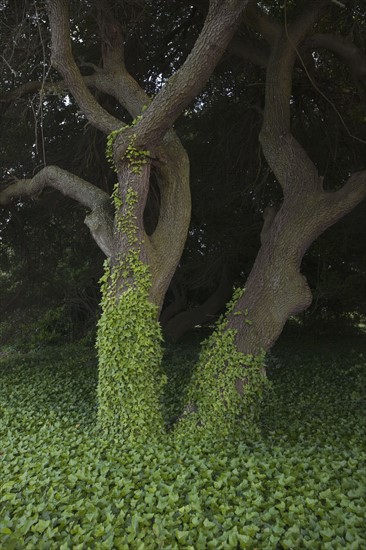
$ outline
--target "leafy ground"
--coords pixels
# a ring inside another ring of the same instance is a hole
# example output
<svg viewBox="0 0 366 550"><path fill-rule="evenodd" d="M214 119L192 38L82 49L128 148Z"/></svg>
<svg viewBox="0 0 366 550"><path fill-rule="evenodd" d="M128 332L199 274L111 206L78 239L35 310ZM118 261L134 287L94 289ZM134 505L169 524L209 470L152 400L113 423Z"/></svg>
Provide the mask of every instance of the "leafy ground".
<svg viewBox="0 0 366 550"><path fill-rule="evenodd" d="M83 345L4 355L0 360L0 485L0 549L173 549L177 548L206 549L366 549L366 420L366 357L362 340L350 340L315 346L287 342L277 347L269 362L269 375L273 383L273 391L263 410L262 435L252 442L231 441L196 444L165 442L158 445L130 448L119 441L108 442L94 435L96 368L94 352ZM166 368L171 383L164 399L173 417L180 409L173 395L188 377L195 350L189 345L167 353Z"/></svg>

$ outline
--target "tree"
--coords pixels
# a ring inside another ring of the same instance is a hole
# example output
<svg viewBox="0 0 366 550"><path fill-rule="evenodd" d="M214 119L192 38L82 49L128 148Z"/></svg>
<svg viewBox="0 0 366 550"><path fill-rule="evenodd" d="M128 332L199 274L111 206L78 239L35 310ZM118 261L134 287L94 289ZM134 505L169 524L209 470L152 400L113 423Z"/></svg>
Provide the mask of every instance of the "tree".
<svg viewBox="0 0 366 550"><path fill-rule="evenodd" d="M270 205L265 209L260 249L243 291L236 292L226 317L206 344L194 374L185 410L177 432L197 431L200 427L210 433L226 434L241 425L248 427L265 383L263 356L277 339L288 317L306 309L311 304L311 291L300 271L301 261L307 249L320 234L360 203L366 197L366 171L354 172L338 190L326 190L317 168L291 131L292 80L295 68L309 74L316 69L312 52L324 47L341 56L351 67L359 81L365 78L359 60L365 61L363 54L353 43L333 34L318 33L308 37L314 26L328 17L331 29L334 15L341 9L338 2L322 1L284 6L284 16L273 18L264 7L242 0L209 0L203 26L188 56L166 81L154 98L150 98L128 71L125 62L125 18L142 13L150 4L136 1L110 3L106 0L96 1L102 56L101 66L93 65L93 74L83 75L73 55L69 21L81 29L69 14L67 0L49 0L47 4L51 38L52 64L64 79L55 83L29 82L2 98L4 103L40 87L44 93L50 88L69 91L89 123L108 136L107 153L117 172L117 182L112 193L113 211L109 194L83 179L55 166L46 166L30 179L22 179L3 187L0 197L3 204L16 197L38 193L49 185L76 200L90 210L85 221L93 237L108 258L102 283L103 311L98 330L99 378L99 418L102 428L133 438L149 437L164 430L159 398L165 379L160 371L161 335L158 317L168 287L182 253L190 219L189 164L187 155L172 127L177 118L201 91L227 48L266 68L266 89L260 142L266 161L281 187L283 198L278 206ZM158 183L159 211L155 225L147 233L144 223L144 213L152 178ZM98 93L116 100L115 111L107 110L98 99ZM126 111L133 123L127 124L119 116ZM165 4L159 1L156 13L162 15Z"/></svg>
<svg viewBox="0 0 366 550"><path fill-rule="evenodd" d="M254 10L255 23L269 42L270 54L267 62L265 106L260 141L267 161L282 189L283 200L279 208L269 207L264 212L264 223L261 233L261 247L247 281L245 291L238 298L229 312L224 324L213 337L211 347L207 348L195 372L190 410L195 410L195 401L200 403L193 422L214 427L216 423L235 425L241 406L246 405L254 389L250 385L260 384L260 371L249 373L244 365L251 366L261 350L267 352L279 336L287 319L309 307L312 299L310 288L300 271L301 261L307 249L320 234L359 204L366 197L366 171L353 173L339 190L330 192L324 189L323 180L314 164L291 132L290 115L293 70L296 59L300 54L299 49L311 29L327 7L327 2L316 2L304 6L283 26L265 16L262 12ZM210 398L202 400L202 395L210 389ZM240 414L249 414L245 406ZM333 48L339 43L335 37Z"/></svg>

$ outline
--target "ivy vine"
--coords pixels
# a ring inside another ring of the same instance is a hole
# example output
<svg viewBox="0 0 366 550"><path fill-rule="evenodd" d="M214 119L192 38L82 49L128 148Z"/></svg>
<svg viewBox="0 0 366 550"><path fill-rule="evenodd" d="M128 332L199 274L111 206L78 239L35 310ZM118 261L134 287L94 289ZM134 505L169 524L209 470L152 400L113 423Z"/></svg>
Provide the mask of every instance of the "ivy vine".
<svg viewBox="0 0 366 550"><path fill-rule="evenodd" d="M136 146L136 141L137 137L135 133L133 133L124 155L125 158L130 166L133 173L140 174L143 166L146 162L150 154L149 150L138 149ZM137 124L142 119L142 115L138 115L132 122L130 125L127 125L113 131L107 136L106 153L106 157L108 161L116 171L116 169L113 154L113 146L116 139L119 135Z"/></svg>
<svg viewBox="0 0 366 550"><path fill-rule="evenodd" d="M98 324L97 345L99 364L98 404L98 422L101 429L113 436L118 436L131 441L150 440L163 433L164 427L160 398L166 378L161 368L162 354L162 336L156 306L149 301L149 293L151 286L151 277L148 266L141 260L141 243L138 237L138 230L134 213L138 197L136 192L129 186L126 190L123 204L117 182L112 193L117 228L127 239L127 251L113 260L113 265L107 260L101 281L102 301L102 314ZM134 145L134 135L125 155L134 172L139 172L149 153L145 151L137 151ZM111 133L107 142L107 155L111 158L114 139L124 128Z"/></svg>
<svg viewBox="0 0 366 550"><path fill-rule="evenodd" d="M256 430L260 403L264 393L270 385L264 373L264 352L256 356L242 354L235 345L236 330L228 327L228 316L243 293L245 289L237 289L234 293L232 300L229 304L225 316L221 317L214 332L203 344L198 363L192 377L191 383L187 395L187 404L186 411L178 424L176 432L178 437L194 436L225 437L242 432L247 435L252 435ZM238 380L243 380L243 396L238 392L236 385Z"/></svg>

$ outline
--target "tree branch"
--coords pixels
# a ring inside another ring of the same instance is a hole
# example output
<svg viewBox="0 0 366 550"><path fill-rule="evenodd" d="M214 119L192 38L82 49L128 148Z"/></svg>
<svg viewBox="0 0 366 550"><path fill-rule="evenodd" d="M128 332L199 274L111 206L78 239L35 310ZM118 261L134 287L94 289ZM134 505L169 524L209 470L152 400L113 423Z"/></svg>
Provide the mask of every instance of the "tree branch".
<svg viewBox="0 0 366 550"><path fill-rule="evenodd" d="M322 197L325 211L329 211L330 217L330 225L333 224L345 215L350 212L360 203L366 198L366 169L352 174L342 188L335 192L330 192L324 191Z"/></svg>
<svg viewBox="0 0 366 550"><path fill-rule="evenodd" d="M0 103L10 103L26 95L37 92L43 87L45 91L56 90L58 83L54 84L49 82L35 81L30 81L32 82L27 82L15 89L7 92L3 94L0 98Z"/></svg>
<svg viewBox="0 0 366 550"><path fill-rule="evenodd" d="M294 182L298 179L297 174L301 169L303 180L307 181L308 191L312 190L317 192L321 190L321 183L315 166L305 151L292 135L290 127L290 101L292 89L292 74L295 61L298 52L297 48L311 28L323 12L324 8L330 2L324 1L320 1L306 4L292 23L286 24L272 49L267 68L265 110L264 108L263 124L260 134L260 141L266 158L281 186L284 193L293 193L294 196L298 195Z"/></svg>
<svg viewBox="0 0 366 550"><path fill-rule="evenodd" d="M135 129L138 136L139 145L153 144L157 142L173 124L177 118L202 89L208 80L239 25L241 17L247 4L247 0L222 0L220 4L211 5L202 30L191 52L179 70L173 75L169 79L154 99Z"/></svg>
<svg viewBox="0 0 366 550"><path fill-rule="evenodd" d="M276 44L272 49L267 71L266 98L266 104L264 114L264 129L268 125L270 130L285 134L290 131L290 101L292 85L292 74L293 68L297 54L297 48L319 17L328 1L308 3L301 11L295 20L288 24L285 20L285 26ZM272 127L275 120L276 128Z"/></svg>
<svg viewBox="0 0 366 550"><path fill-rule="evenodd" d="M91 124L106 134L122 126L121 121L111 115L101 107L88 89L80 72L75 62L72 52L70 36L68 7L67 0L48 0L48 12L51 30L51 40L52 62L53 66L59 71L83 113Z"/></svg>
<svg viewBox="0 0 366 550"><path fill-rule="evenodd" d="M154 233L149 237L145 236L145 245L154 281L150 298L155 303L161 303L159 296L164 296L166 289L167 281L170 282L182 253L190 220L191 204L189 182L189 161L186 153L180 141L173 130L169 129L154 152L159 160L156 164L155 171L158 181L160 193L160 206L159 219ZM103 71L96 74L94 82L97 89L114 97L127 109L133 118L142 113L144 107L150 103L150 98L129 73L125 67L123 47L124 42L121 24L115 19L111 4L106 0L98 0L98 20L103 46ZM132 131L138 135L139 129L137 124Z"/></svg>
<svg viewBox="0 0 366 550"><path fill-rule="evenodd" d="M17 180L13 183L0 187L0 204L4 205L10 202L14 198L22 196L33 196L39 194L47 187L51 187L57 190L91 210L85 219L85 223L89 228L96 242L108 257L111 253L113 246L112 228L113 222L113 217L111 214L110 199L109 195L97 187L69 172L55 166L46 166L31 179L25 179Z"/></svg>
<svg viewBox="0 0 366 550"><path fill-rule="evenodd" d="M292 213L298 220L302 219L301 223L299 222L300 233L297 237L298 248L301 249L300 243L303 241L302 253L304 253L311 243L327 229L333 225L351 211L366 198L366 170L352 174L344 186L337 191L327 191L321 190L315 195L308 194L304 199L302 203L290 204L288 210L292 209Z"/></svg>
<svg viewBox="0 0 366 550"><path fill-rule="evenodd" d="M244 15L243 20L244 24L250 27L254 30L258 32L269 44L273 45L279 36L281 32L281 28L278 22L271 17L263 11L253 2L251 2L246 11Z"/></svg>
<svg viewBox="0 0 366 550"><path fill-rule="evenodd" d="M160 209L158 222L155 230L149 239L149 258L154 280L154 292L164 294L166 290L166 282L171 280L182 255L187 236L191 215L191 199L189 181L189 160L187 154L180 141L173 130L169 130L164 137L162 149L157 154L164 157L164 161L157 163L156 170L160 193Z"/></svg>
<svg viewBox="0 0 366 550"><path fill-rule="evenodd" d="M365 53L361 50L352 42L344 36L318 33L307 38L303 45L303 49L309 49L313 50L319 48L324 48L332 51L344 60L349 66L353 77L355 81L366 82L366 58Z"/></svg>
<svg viewBox="0 0 366 550"><path fill-rule="evenodd" d="M121 26L115 17L110 4L108 0L97 0L98 14L98 22L102 44L103 66L103 71L95 75L96 87L101 91L110 95L119 101L128 111L133 119L140 115L144 106L150 104L150 98L126 69L124 57L124 38Z"/></svg>

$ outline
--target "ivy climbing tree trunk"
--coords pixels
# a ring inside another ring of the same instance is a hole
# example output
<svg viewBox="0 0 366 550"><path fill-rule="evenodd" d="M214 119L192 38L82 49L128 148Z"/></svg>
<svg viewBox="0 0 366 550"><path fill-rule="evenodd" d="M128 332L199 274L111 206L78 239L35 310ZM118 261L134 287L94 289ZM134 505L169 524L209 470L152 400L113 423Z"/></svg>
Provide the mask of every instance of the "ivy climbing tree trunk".
<svg viewBox="0 0 366 550"><path fill-rule="evenodd" d="M236 293L224 319L205 344L188 392L187 405L177 428L178 435L203 431L222 437L234 432L249 432L258 413L262 394L267 384L264 361L265 354L278 338L288 318L306 309L311 304L312 296L306 280L300 271L301 262L307 249L318 236L362 201L366 195L366 171L353 174L340 190L333 192L324 191L322 178L307 154L290 132L290 100L292 84L292 73L299 46L313 25L322 14L328 2L317 2L306 5L293 21L283 29L261 14L259 27L272 30L268 35L272 53L267 63L266 96L263 124L260 139L265 157L282 188L284 200L278 208L268 207L264 213L264 223L261 234L261 247L243 291Z"/></svg>
<svg viewBox="0 0 366 550"><path fill-rule="evenodd" d="M125 60L124 18L131 7L137 12L145 7L144 2L116 2L96 0L101 48L94 65L87 63L89 75L83 75L74 56L69 25L78 20L69 14L69 0L49 0L45 3L50 23L52 64L61 76L59 81L26 82L0 101L2 105L38 90L45 94L52 90L62 91L72 95L78 108L89 124L107 137L109 158L116 170L116 182L112 196L85 180L55 166L46 166L32 177L8 183L0 189L0 203L5 204L13 198L42 192L47 187L52 187L82 204L88 211L85 221L94 239L107 257L102 284L102 315L98 326L99 380L99 423L101 428L125 438L142 440L164 432L160 400L164 377L161 371L161 333L158 318L167 289L182 253L190 221L189 161L172 125L204 87L228 46L267 69L265 106L260 140L266 160L282 189L283 203L265 210L260 250L244 290L235 293L227 314L203 349L188 392L187 408L177 427L177 434L206 431L220 436L253 428L257 405L266 384L263 357L277 339L288 317L305 309L311 303L311 292L300 270L302 259L307 249L317 236L356 206L366 195L366 171L355 173L335 192L326 192L315 165L291 133L290 108L293 67L301 51L309 51L313 42L329 48L352 64L352 71L359 77L353 49L346 43L318 34L306 39L309 31L326 10L341 3L327 0L303 3L303 7L289 23L285 10L284 27L268 16L255 2L247 0L211 0L203 3L205 16L201 31L188 57L151 99L127 70ZM159 191L159 204L156 222L149 233L145 228L144 213L153 176ZM238 47L238 40L256 33L261 34L270 47L256 49L257 35L249 47ZM256 31L240 33L232 40L241 23ZM107 111L99 100L107 96L114 106Z"/></svg>
<svg viewBox="0 0 366 550"><path fill-rule="evenodd" d="M114 250L106 265L102 288L102 315L98 325L97 345L99 357L98 415L101 427L113 433L117 432L130 440L141 440L163 432L163 423L159 400L164 379L159 369L162 355L161 344L161 330L158 321L158 305L151 300L152 279L148 264L147 242L142 219L147 196L150 164L141 153L136 158L119 162L117 169L118 179L113 195L115 211ZM136 164L142 155L143 164Z"/></svg>
<svg viewBox="0 0 366 550"><path fill-rule="evenodd" d="M186 153L172 127L177 118L203 88L239 25L247 0L209 0L207 14L201 31L188 57L152 100L126 69L122 14L128 13L108 0L96 0L101 43L102 61L99 66L93 65L94 73L83 77L74 57L70 32L69 0L49 0L46 4L50 24L52 63L64 80L56 83L37 83L44 93L49 89L66 90L72 94L80 110L91 125L108 136L108 155L117 172L117 182L113 194L114 212L109 196L89 183L55 167L47 167L31 179L16 181L1 191L0 201L5 203L13 197L32 194L50 186L79 201L91 210L85 220L95 240L108 258L103 279L102 316L98 326L99 380L99 423L102 428L132 439L151 437L163 430L159 402L163 378L159 373L161 354L161 336L158 317L166 291L182 253L190 220L189 162ZM146 234L143 216L150 185L152 171L159 187L160 202L157 222L152 234ZM107 111L99 102L93 91L113 97L134 121L130 124ZM33 84L21 87L20 94L32 93L38 86ZM134 8L143 9L137 2Z"/></svg>

